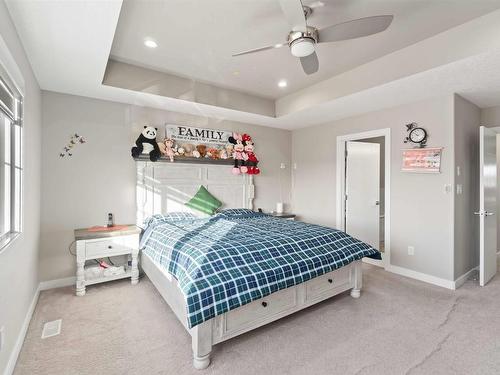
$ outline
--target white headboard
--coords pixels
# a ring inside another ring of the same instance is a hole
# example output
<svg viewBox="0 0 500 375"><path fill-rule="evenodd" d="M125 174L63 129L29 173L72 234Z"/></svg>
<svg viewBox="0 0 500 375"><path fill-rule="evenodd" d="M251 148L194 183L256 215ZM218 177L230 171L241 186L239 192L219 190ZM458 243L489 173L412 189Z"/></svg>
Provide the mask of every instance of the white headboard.
<svg viewBox="0 0 500 375"><path fill-rule="evenodd" d="M254 188L252 175L232 175L231 166L227 165L173 163L167 162L154 162L137 161L136 199L137 205L136 224L141 224L146 218L154 214L184 211L192 211L184 205L197 191L202 184L207 190L223 203L222 208L246 208L253 209Z"/></svg>

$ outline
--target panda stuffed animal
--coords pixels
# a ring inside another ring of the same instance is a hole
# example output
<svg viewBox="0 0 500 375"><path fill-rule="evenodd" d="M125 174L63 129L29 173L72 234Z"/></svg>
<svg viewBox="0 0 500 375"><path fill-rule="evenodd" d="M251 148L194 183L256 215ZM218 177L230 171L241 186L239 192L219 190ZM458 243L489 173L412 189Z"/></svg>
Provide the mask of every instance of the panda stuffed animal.
<svg viewBox="0 0 500 375"><path fill-rule="evenodd" d="M141 154L149 154L150 160L154 162L158 160L161 156L161 152L159 147L156 141L157 130L158 129L150 126L145 126L142 132L137 139L135 143L136 145L131 150L132 157L136 158Z"/></svg>

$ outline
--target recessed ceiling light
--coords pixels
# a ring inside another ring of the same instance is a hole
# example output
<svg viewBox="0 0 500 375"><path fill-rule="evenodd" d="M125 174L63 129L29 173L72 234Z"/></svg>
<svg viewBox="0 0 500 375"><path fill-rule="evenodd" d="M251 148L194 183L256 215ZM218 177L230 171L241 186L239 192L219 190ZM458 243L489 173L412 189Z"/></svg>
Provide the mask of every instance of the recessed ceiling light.
<svg viewBox="0 0 500 375"><path fill-rule="evenodd" d="M237 76L241 73L238 71L233 71L233 73L231 73L235 76Z"/></svg>
<svg viewBox="0 0 500 375"><path fill-rule="evenodd" d="M150 48L157 48L158 45L154 40L150 39L145 39L144 41L144 45Z"/></svg>
<svg viewBox="0 0 500 375"><path fill-rule="evenodd" d="M281 80L278 82L278 86L281 88L283 88L287 87L287 81L285 80Z"/></svg>

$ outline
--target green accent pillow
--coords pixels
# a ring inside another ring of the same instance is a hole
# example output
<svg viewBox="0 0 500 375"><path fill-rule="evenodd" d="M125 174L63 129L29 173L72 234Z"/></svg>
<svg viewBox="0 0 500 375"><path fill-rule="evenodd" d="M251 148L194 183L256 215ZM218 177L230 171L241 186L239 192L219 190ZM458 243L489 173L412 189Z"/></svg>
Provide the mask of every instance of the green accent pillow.
<svg viewBox="0 0 500 375"><path fill-rule="evenodd" d="M207 189L203 186L200 186L199 190L185 205L193 209L212 215L215 213L222 204L219 200L209 193Z"/></svg>

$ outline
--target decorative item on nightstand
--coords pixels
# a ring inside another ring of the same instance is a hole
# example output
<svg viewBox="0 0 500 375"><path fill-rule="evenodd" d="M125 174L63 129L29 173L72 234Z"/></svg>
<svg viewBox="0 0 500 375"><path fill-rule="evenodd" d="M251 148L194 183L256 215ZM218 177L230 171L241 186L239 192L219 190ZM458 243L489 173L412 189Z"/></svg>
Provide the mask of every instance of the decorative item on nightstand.
<svg viewBox="0 0 500 375"><path fill-rule="evenodd" d="M133 285L137 284L139 278L138 263L139 241L140 229L134 225L116 225L111 227L95 227L75 230L77 271L76 278L76 295L81 296L85 295L87 286L104 282L126 278L130 278ZM85 265L86 261L119 256L127 256L128 254L132 259L130 267L126 259L123 265L116 264L111 267L102 261L95 265L89 266Z"/></svg>

